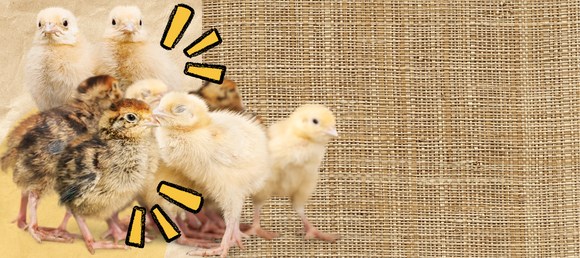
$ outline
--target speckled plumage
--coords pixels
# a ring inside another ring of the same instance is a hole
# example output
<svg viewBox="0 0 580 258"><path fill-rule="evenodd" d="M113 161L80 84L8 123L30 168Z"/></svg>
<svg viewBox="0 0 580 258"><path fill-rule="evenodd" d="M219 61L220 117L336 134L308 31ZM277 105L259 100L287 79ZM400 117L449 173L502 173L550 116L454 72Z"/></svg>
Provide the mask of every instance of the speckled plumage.
<svg viewBox="0 0 580 258"><path fill-rule="evenodd" d="M245 110L245 106L243 105L241 95L239 91L236 83L226 78L224 79L222 84L217 84L205 81L201 88L196 91L190 91L189 94L196 95L203 99L208 105L210 111L221 110L230 110L239 112Z"/></svg>

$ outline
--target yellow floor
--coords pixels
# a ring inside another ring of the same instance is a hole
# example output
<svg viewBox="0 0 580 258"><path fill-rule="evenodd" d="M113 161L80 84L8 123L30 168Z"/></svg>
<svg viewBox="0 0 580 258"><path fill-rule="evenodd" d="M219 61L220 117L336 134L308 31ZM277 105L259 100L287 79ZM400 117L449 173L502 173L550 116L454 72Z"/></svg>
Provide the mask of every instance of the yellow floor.
<svg viewBox="0 0 580 258"><path fill-rule="evenodd" d="M93 257L138 257L142 258L151 257L159 258L165 255L167 244L161 236L157 235L156 239L150 243L146 243L143 249L133 247L129 250L107 250L97 249L94 256L89 253L82 239L76 239L74 243L57 243L45 241L39 245L29 234L10 222L18 213L20 202L20 191L12 181L12 175L10 170L9 173L0 172L0 206L3 210L0 214L0 226L3 230L0 234L0 250L2 250L2 257ZM61 222L66 209L58 204L58 197L55 193L42 199L38 209L39 226L57 227ZM87 219L88 226L96 240L100 240L100 235L107 230L106 222L89 219ZM68 224L67 230L72 233L81 234L76 222L72 217ZM120 218L130 215L132 206L121 213ZM0 153L6 152L6 139L4 139L0 148ZM23 117L23 119L31 114L36 113L36 108Z"/></svg>

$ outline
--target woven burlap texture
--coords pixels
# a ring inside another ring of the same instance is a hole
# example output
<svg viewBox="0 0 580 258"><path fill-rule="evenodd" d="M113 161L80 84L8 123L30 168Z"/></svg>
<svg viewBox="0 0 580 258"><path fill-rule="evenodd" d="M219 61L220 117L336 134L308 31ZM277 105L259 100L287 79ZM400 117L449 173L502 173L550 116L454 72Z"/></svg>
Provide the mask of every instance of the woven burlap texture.
<svg viewBox="0 0 580 258"><path fill-rule="evenodd" d="M245 241L246 252L234 247L229 255L234 257L579 257L580 181L580 160L579 1L226 1L204 0L204 31L216 27L223 39L223 44L203 54L204 63L227 65L227 76L239 83L248 108L262 117L267 125L287 116L297 107L306 103L326 104L337 117L339 137L329 144L317 190L306 207L306 213L314 224L324 231L344 235L335 243L303 239L293 233L302 227L287 198L274 198L265 205L261 222L265 229L281 233L282 237L271 241L255 238ZM251 222L251 203L248 198L243 215L244 222Z"/></svg>

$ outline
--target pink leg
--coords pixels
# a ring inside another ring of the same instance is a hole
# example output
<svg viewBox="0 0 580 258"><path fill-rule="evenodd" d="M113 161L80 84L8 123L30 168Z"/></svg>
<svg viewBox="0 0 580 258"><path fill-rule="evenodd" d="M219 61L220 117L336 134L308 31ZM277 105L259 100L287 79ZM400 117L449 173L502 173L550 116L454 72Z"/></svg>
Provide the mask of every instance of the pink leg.
<svg viewBox="0 0 580 258"><path fill-rule="evenodd" d="M226 224L221 215L220 215L214 210L210 209L206 209L205 215L215 223L219 228L224 229L226 228Z"/></svg>
<svg viewBox="0 0 580 258"><path fill-rule="evenodd" d="M175 221L177 226L182 233L181 235L176 241L178 244L192 246L209 248L214 246L218 246L219 244L211 240L199 239L188 238L183 232L183 228L186 228L186 226L183 222L179 217L179 215L174 218L174 222Z"/></svg>
<svg viewBox="0 0 580 258"><path fill-rule="evenodd" d="M69 220L72 215L72 213L67 209L61 225L56 229L41 227L40 228L40 229L48 231L52 231L51 233L58 237L64 237L77 238L81 239L84 238L80 235L74 234L69 233L66 229Z"/></svg>
<svg viewBox="0 0 580 258"><path fill-rule="evenodd" d="M71 242L75 241L69 237L60 237L56 236L52 233L47 232L43 230L38 227L37 216L37 207L39 199L38 194L34 192L30 192L28 195L29 199L28 202L30 206L30 223L23 229L28 231L35 240L40 244L43 240L59 242Z"/></svg>
<svg viewBox="0 0 580 258"><path fill-rule="evenodd" d="M122 230L126 231L128 228L129 227L122 222L121 221L118 216L118 212L115 212L111 217L111 218L116 225Z"/></svg>
<svg viewBox="0 0 580 258"><path fill-rule="evenodd" d="M221 238L222 235L218 234L205 233L201 233L194 230L190 230L181 218L180 216L176 216L176 217L175 221L177 225L179 225L182 231L181 231L186 237L200 239L217 239Z"/></svg>
<svg viewBox="0 0 580 258"><path fill-rule="evenodd" d="M112 217L106 220L107 224L108 224L109 228L105 233L101 235L101 238L104 239L113 238L115 243L118 243L118 241L126 238L128 227L123 224L118 218L118 212L115 212L112 216ZM151 242L155 237L156 236L145 233L145 242Z"/></svg>
<svg viewBox="0 0 580 258"><path fill-rule="evenodd" d="M24 190L21 193L21 199L20 210L16 218L10 222L12 223L17 222L18 228L22 229L27 225L26 221L26 217L28 200L28 192Z"/></svg>
<svg viewBox="0 0 580 258"><path fill-rule="evenodd" d="M221 254L222 258L227 256L230 247L237 245L243 250L245 250L241 241L241 237L250 237L240 232L239 227L239 218L234 218L234 216L230 216L226 225L226 231L222 239L220 246L210 249L200 249L186 253L189 255L195 256L198 255L214 255Z"/></svg>
<svg viewBox="0 0 580 258"><path fill-rule="evenodd" d="M199 213L195 214L195 217L201 222L201 226L199 230L202 234L207 232L219 234L220 236L224 234L225 231L224 228L221 228L210 219L205 213L206 209L202 207ZM191 213L187 213L188 215Z"/></svg>
<svg viewBox="0 0 580 258"><path fill-rule="evenodd" d="M188 227L192 229L196 229L198 230L200 229L203 222L202 223L200 218L195 214L188 212L186 212L186 222ZM203 208L202 209L203 211Z"/></svg>
<svg viewBox="0 0 580 258"><path fill-rule="evenodd" d="M304 228L303 230L306 234L305 233L304 239L312 239L316 238L331 242L333 242L336 240L341 238L341 236L337 234L334 234L324 233L318 230L310 223L305 215L299 213L300 216L304 224Z"/></svg>
<svg viewBox="0 0 580 258"><path fill-rule="evenodd" d="M246 234L251 236L252 235L256 235L267 239L271 239L280 235L278 233L266 231L261 228L260 221L260 208L258 207L254 207L254 212L253 223L250 229L244 232Z"/></svg>
<svg viewBox="0 0 580 258"><path fill-rule="evenodd" d="M83 218L79 215L75 215L75 218L78 224L84 238L87 248L91 254L92 254L96 253L94 249L128 249L128 246L122 245L118 245L114 243L111 241L94 241L94 239Z"/></svg>

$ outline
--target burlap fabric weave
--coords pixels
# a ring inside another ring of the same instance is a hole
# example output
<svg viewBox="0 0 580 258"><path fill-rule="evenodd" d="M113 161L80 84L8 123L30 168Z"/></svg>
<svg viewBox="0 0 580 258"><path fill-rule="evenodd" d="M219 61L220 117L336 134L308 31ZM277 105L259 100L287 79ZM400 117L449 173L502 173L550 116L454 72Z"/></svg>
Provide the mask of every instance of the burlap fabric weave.
<svg viewBox="0 0 580 258"><path fill-rule="evenodd" d="M580 253L580 138L579 23L580 5L577 1L216 1L204 0L204 29L217 28L223 39L223 44L203 54L205 63L227 65L227 76L238 82L250 111L258 113L268 125L290 114L297 106L312 102L326 104L336 115L340 137L331 142L321 169L320 185L305 210L312 222L322 230L344 235L336 244L304 239L294 234L302 225L287 198L274 198L264 207L262 222L263 228L281 233L282 237L271 241L254 238L246 242L246 251L232 249L231 257L578 257ZM243 216L245 222L251 222L251 203L248 199Z"/></svg>

